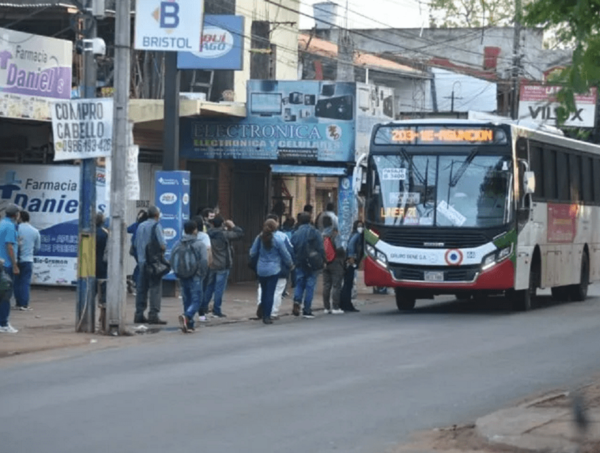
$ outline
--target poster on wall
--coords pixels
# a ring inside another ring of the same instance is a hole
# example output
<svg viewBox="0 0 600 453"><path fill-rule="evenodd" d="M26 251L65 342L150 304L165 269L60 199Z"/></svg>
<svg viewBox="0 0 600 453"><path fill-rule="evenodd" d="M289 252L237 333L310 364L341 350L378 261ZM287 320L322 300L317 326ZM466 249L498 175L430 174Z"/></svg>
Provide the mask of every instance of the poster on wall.
<svg viewBox="0 0 600 453"><path fill-rule="evenodd" d="M363 154L368 154L373 127L377 124L389 122L395 120L395 110L394 93L393 88L375 86L361 83L357 83L356 128L356 151L355 156L357 159Z"/></svg>
<svg viewBox="0 0 600 453"><path fill-rule="evenodd" d="M160 209L161 213L160 223L163 229L166 246L165 257L169 259L172 250L176 243L180 241L183 234L183 225L190 217L190 171L157 171L155 175L155 204ZM168 280L175 280L176 278L173 272L164 277Z"/></svg>
<svg viewBox="0 0 600 453"><path fill-rule="evenodd" d="M77 278L78 229L80 170L78 166L14 165L0 165L0 215L9 203L14 203L30 213L31 224L39 230L41 235L41 249L34 257L34 262L32 283L42 285L73 285ZM105 198L105 178L104 169L97 168L96 178L97 210L106 213L108 204Z"/></svg>
<svg viewBox="0 0 600 453"><path fill-rule="evenodd" d="M247 117L243 119L217 120L181 120L181 156L186 158L270 160L284 162L354 162L356 111L356 84L347 82L250 80L247 86Z"/></svg>
<svg viewBox="0 0 600 453"><path fill-rule="evenodd" d="M33 119L43 121L51 121L50 101L57 99L69 99L71 95L73 45L71 41L63 40L0 28L0 117Z"/></svg>

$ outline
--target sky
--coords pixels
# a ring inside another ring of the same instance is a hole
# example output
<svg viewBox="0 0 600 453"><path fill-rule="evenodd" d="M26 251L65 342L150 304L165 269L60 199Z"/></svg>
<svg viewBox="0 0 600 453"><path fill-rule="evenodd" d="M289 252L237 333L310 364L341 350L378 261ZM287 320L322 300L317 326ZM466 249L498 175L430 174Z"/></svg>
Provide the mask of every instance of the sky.
<svg viewBox="0 0 600 453"><path fill-rule="evenodd" d="M348 28L416 28L427 27L429 14L426 0L348 0ZM313 3L320 3L325 0L299 0L301 7L301 12L313 16ZM301 15L300 22L300 28L305 29L314 27L314 19ZM346 0L334 0L340 7L338 14L342 16L340 25L345 26L345 16Z"/></svg>

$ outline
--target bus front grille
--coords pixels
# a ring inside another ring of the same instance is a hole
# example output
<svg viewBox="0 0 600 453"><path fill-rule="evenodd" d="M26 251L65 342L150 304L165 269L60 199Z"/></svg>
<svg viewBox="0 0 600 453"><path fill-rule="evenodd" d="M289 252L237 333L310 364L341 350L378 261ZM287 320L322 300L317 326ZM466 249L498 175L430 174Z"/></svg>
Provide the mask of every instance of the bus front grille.
<svg viewBox="0 0 600 453"><path fill-rule="evenodd" d="M392 272L396 280L415 281L427 281L425 277L425 272L439 272L443 273L444 280L438 283L451 282L473 282L475 279L480 269L480 265L470 266L448 267L427 267L406 265L394 264L390 264L389 267Z"/></svg>
<svg viewBox="0 0 600 453"><path fill-rule="evenodd" d="M407 228L382 229L379 233L380 240L394 246L417 248L442 248L446 249L461 248L472 248L479 247L491 241L485 234L478 232L454 231L440 231L420 229L411 230Z"/></svg>

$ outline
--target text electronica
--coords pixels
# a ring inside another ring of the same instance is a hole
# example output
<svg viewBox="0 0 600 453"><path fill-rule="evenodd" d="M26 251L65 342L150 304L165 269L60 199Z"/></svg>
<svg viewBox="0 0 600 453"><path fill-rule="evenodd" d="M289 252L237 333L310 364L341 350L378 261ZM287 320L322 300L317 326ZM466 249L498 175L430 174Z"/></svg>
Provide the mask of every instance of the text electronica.
<svg viewBox="0 0 600 453"><path fill-rule="evenodd" d="M381 127L378 131L375 138L375 143L382 145L388 144L423 145L431 144L440 145L461 145L506 144L506 134L500 129L490 128L434 126L412 127L392 127Z"/></svg>

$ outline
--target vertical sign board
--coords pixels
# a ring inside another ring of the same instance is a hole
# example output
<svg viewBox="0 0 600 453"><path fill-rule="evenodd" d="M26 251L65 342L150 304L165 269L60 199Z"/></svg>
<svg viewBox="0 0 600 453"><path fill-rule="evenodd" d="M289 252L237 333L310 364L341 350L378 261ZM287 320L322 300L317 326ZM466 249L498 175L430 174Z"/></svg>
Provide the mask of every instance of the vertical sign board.
<svg viewBox="0 0 600 453"><path fill-rule="evenodd" d="M0 117L29 119L47 121L51 120L50 101L54 99L69 99L71 95L72 67L72 42L0 28Z"/></svg>
<svg viewBox="0 0 600 453"><path fill-rule="evenodd" d="M229 15L205 15L200 51L196 52L178 52L178 69L229 70L241 70L243 66L244 34L244 17Z"/></svg>
<svg viewBox="0 0 600 453"><path fill-rule="evenodd" d="M357 215L356 202L352 184L353 180L352 175L339 177L338 198L338 213L339 233L342 239L345 248L352 232L353 223Z"/></svg>
<svg viewBox="0 0 600 453"><path fill-rule="evenodd" d="M201 42L204 6L204 0L136 0L135 29L135 49L142 50L169 51L199 51Z"/></svg>
<svg viewBox="0 0 600 453"><path fill-rule="evenodd" d="M14 203L30 213L31 224L41 231L41 250L35 255L34 260L32 283L42 285L73 285L77 278L77 269L80 167L71 165L66 166L27 165L3 164L0 168L0 212L1 214L9 203ZM104 169L98 168L96 173L97 211L107 212L108 204L104 197L105 181Z"/></svg>
<svg viewBox="0 0 600 453"><path fill-rule="evenodd" d="M189 219L190 201L190 171L157 171L155 175L155 202L161 213L160 223L163 228L166 245L166 251L165 256L169 260L171 251L176 243L181 240L183 233L183 224ZM175 276L172 271L164 278L168 280L176 280Z"/></svg>
<svg viewBox="0 0 600 453"><path fill-rule="evenodd" d="M113 103L113 98L98 98L96 99L85 99L54 102L52 106L52 121L54 144L54 160L58 161L78 159L85 159L103 157L110 157L112 153Z"/></svg>

